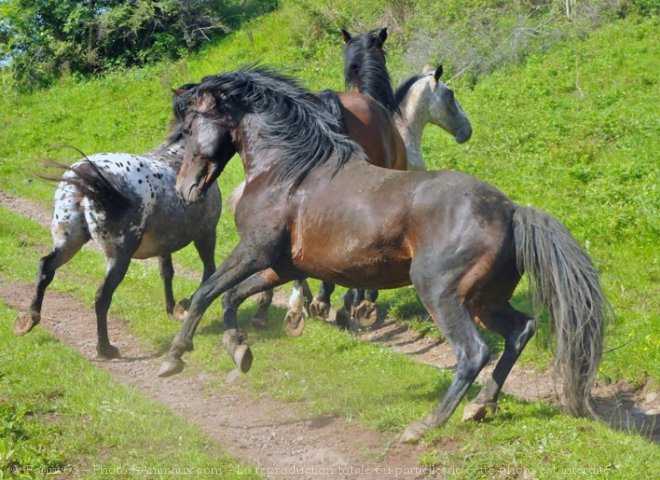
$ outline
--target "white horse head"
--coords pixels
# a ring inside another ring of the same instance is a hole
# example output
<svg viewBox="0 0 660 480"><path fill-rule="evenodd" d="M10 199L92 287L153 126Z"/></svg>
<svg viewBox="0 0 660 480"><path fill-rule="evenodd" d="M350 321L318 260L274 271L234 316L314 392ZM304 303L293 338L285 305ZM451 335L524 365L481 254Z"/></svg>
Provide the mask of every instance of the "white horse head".
<svg viewBox="0 0 660 480"><path fill-rule="evenodd" d="M427 123L431 123L438 126L452 135L457 143L463 143L469 140L472 134L472 128L469 120L456 99L453 91L440 80L443 71L441 65L435 69L426 67L422 73L414 76L403 83L397 90L395 95L398 102L400 114L396 121L407 148L409 170L426 169L421 154L420 145L422 132Z"/></svg>

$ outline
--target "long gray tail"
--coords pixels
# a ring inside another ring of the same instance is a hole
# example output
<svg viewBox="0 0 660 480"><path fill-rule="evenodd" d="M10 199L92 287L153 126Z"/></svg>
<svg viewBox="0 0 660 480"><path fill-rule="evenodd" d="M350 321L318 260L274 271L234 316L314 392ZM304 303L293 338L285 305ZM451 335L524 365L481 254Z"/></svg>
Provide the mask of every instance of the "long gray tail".
<svg viewBox="0 0 660 480"><path fill-rule="evenodd" d="M557 345L555 359L557 370L563 381L563 401L568 411L575 416L595 415L591 405L591 390L603 352L605 322L612 312L611 308L604 296L600 285L597 271L590 258L564 226L551 215L533 208L517 206L513 217L517 264L521 272L526 272L530 277L537 311L543 305L548 308L551 328L554 332Z"/></svg>

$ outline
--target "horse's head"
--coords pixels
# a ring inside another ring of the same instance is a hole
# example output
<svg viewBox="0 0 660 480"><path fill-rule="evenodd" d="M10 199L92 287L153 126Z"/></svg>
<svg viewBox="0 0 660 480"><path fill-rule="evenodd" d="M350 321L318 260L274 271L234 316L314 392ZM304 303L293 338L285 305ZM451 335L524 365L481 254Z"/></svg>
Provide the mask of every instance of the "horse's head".
<svg viewBox="0 0 660 480"><path fill-rule="evenodd" d="M434 70L432 68L419 80L428 83L424 88L427 98L419 100L427 102L430 116L430 122L442 128L453 136L458 143L463 143L469 140L472 134L472 129L471 124L467 116L461 108L459 103L456 99L453 91L440 80L443 71L442 64Z"/></svg>
<svg viewBox="0 0 660 480"><path fill-rule="evenodd" d="M354 36L342 29L343 38L345 43L344 52L344 76L347 89L368 95L383 105L391 113L396 112L396 105L389 75L386 66L386 56L384 48L384 44L387 37L387 27Z"/></svg>
<svg viewBox="0 0 660 480"><path fill-rule="evenodd" d="M360 35L352 36L347 30L343 29L341 30L345 46L345 55L349 55L354 49L361 52L368 51L371 55L376 55L383 64L386 62L384 48L384 44L387 38L387 26L377 31L375 30Z"/></svg>
<svg viewBox="0 0 660 480"><path fill-rule="evenodd" d="M175 90L174 110L184 139L184 158L176 182L176 193L188 203L198 201L218 177L228 162L236 152L231 132L235 125L235 120L226 109L220 108L219 103L211 92L195 88L186 90Z"/></svg>

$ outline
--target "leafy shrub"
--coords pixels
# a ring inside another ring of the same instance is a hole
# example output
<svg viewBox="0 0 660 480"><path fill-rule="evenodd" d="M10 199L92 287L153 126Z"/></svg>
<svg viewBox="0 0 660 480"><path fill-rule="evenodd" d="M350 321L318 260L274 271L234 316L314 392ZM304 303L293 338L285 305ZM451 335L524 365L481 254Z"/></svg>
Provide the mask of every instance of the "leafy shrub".
<svg viewBox="0 0 660 480"><path fill-rule="evenodd" d="M162 59L175 58L209 40L214 33L229 30L218 18L219 2L212 0L163 0L159 1L137 0L127 2L116 0L75 1L71 0L9 0L0 4L0 56L12 71L15 82L22 90L50 85L65 72L84 75L99 73L117 68L141 65Z"/></svg>

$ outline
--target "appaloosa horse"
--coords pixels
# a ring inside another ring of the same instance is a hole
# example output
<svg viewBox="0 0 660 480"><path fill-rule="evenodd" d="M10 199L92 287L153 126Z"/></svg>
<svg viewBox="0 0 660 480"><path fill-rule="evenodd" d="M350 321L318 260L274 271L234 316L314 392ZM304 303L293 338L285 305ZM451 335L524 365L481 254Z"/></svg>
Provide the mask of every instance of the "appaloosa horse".
<svg viewBox="0 0 660 480"><path fill-rule="evenodd" d="M217 224L221 211L221 197L217 186L209 188L203 199L196 203L185 203L176 195L174 187L183 156L182 134L178 134L144 155L121 153L103 153L86 157L67 168L55 192L51 232L53 241L53 250L40 260L36 283L36 292L31 304L30 312L19 317L13 328L18 335L26 334L40 322L44 295L58 268L67 262L91 239L102 249L106 257L106 275L96 295L95 306L98 339L97 354L105 358L117 358L120 351L110 343L107 326L107 315L114 292L125 276L132 258L141 259L158 257L164 287L166 312L174 314L175 302L172 289L173 267L171 254L193 242L203 263L203 279L207 279L216 268L214 257Z"/></svg>
<svg viewBox="0 0 660 480"><path fill-rule="evenodd" d="M448 171L408 172L380 169L367 162L357 145L341 134L337 119L294 80L259 67L209 77L175 102L175 112L185 137L185 153L176 188L185 200L196 200L213 181L236 150L241 155L247 184L234 213L241 240L213 275L194 293L181 329L176 336L158 374L165 377L183 370L182 354L193 349L192 338L206 308L224 292L224 345L241 371L248 372L253 359L245 334L236 327L236 308L250 295L301 277L319 278L349 287L379 289L414 285L422 302L452 347L457 360L455 377L438 406L422 420L409 425L400 440L417 441L427 429L445 424L491 355L473 321L505 337L505 349L493 373L466 411L466 417L479 418L489 405L495 405L499 391L517 358L535 331L535 320L510 306L510 298L525 271L547 310L557 338L556 363L564 383L562 393L567 410L576 415L591 413L590 391L602 354L605 318L609 310L590 258L561 223L543 211L517 204L491 185L465 173Z"/></svg>

